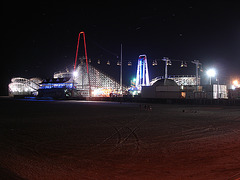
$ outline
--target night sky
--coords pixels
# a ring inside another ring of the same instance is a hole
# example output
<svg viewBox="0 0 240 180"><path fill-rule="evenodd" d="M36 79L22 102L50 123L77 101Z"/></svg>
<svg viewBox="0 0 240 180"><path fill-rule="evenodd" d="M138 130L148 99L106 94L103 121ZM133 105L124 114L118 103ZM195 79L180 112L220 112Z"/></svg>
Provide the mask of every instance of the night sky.
<svg viewBox="0 0 240 180"><path fill-rule="evenodd" d="M120 44L123 43L123 64L124 84L129 85L131 78L135 76L138 56L141 54L146 54L148 58L151 79L164 74L164 63L159 60L165 57L176 60L190 61L197 59L204 64L202 68L215 67L222 76L239 75L240 61L240 2L227 0L225 1L195 1L191 0L173 1L167 1L160 1L153 3L149 1L137 1L133 2L113 1L109 3L94 1L87 3L76 1L78 3L58 2L54 3L38 1L30 3L16 3L11 1L2 3L2 39L3 53L1 59L3 63L2 69L3 74L1 79L1 95L7 93L7 86L11 78L19 76L28 78L35 77L42 77L40 78L52 77L54 72L68 68L72 70L74 61L78 34L80 31L84 31L86 35L87 47L88 55L92 60L93 65L117 79L119 79L119 68L116 64L120 57ZM188 68L180 68L180 61L175 61L169 69L169 75L180 74L194 74L194 65L188 62ZM158 66L152 67L152 60L159 59ZM81 41L79 55L83 57L83 44ZM132 67L127 66L128 61L133 63ZM107 59L111 62L110 66L106 65ZM96 64L99 58L101 61L101 65Z"/></svg>

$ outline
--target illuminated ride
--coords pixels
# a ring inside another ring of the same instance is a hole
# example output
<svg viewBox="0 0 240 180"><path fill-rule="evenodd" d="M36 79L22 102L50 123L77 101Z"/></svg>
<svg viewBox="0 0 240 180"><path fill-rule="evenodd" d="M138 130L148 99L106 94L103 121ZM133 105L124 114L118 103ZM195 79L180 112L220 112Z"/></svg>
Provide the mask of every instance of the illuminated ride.
<svg viewBox="0 0 240 180"><path fill-rule="evenodd" d="M74 72L63 71L63 72L59 71L55 73L53 78L45 79L40 85L39 91L40 95L43 94L42 90L48 94L52 93L56 96L52 91L57 91L57 94L61 94L61 97L68 97L70 96L75 97L79 96L80 97L89 97L89 80L90 78L91 90L91 97L104 97L119 96L121 88L119 81L116 80L88 63L88 72L87 69L87 65L85 62L85 58L80 58L81 62L76 67ZM127 88L123 85L124 92Z"/></svg>
<svg viewBox="0 0 240 180"><path fill-rule="evenodd" d="M120 95L121 87L119 82L102 71L89 64L88 65L88 73L86 66L87 66L85 62L81 62L76 68L74 72L75 76L73 76L74 87L75 87L77 91L79 91L81 95L85 97L90 95L89 94L89 88L91 88L91 96L94 97L109 97L113 95L116 96ZM124 92L127 89L124 85L123 88ZM90 83L91 87L89 87L89 80L90 78Z"/></svg>
<svg viewBox="0 0 240 180"><path fill-rule="evenodd" d="M74 69L71 73L68 70L64 71L59 71L54 73L54 77L49 79L45 79L40 85L39 96L49 96L58 98L58 97L62 98L71 97L103 97L118 96L120 93L120 83L113 78L89 64L90 62L87 58L86 42L85 37L85 32L80 32L78 36L78 40L77 44L76 55L74 65ZM79 43L81 35L83 35L85 56L78 58L79 47ZM126 91L126 86L122 88ZM76 62L80 59L80 63Z"/></svg>
<svg viewBox="0 0 240 180"><path fill-rule="evenodd" d="M86 97L96 96L107 97L112 95L110 94L117 94L117 96L120 92L121 86L120 88L120 83L115 80L106 74L97 69L89 64L87 57L86 41L84 32L80 32L78 36L78 39L76 53L74 67L74 72L72 73L73 79L73 86L76 90L76 91L80 92L81 96ZM84 47L85 58L83 59L79 65L77 65L78 54L79 48L79 43L81 35L83 35ZM123 89L126 90L125 86Z"/></svg>
<svg viewBox="0 0 240 180"><path fill-rule="evenodd" d="M41 79L37 78L25 79L27 78L16 77L11 79L11 83L8 85L9 89L9 95L12 96L24 96L37 95L37 92L39 88L39 84L43 81Z"/></svg>
<svg viewBox="0 0 240 180"><path fill-rule="evenodd" d="M84 50L86 62L87 77L88 79L88 92L89 90L88 95L89 96L91 97L91 86L89 72L88 63L87 54L86 41L85 34L84 32L80 32L78 36L78 39L76 53L74 66L74 70L73 74L74 74L76 78L77 74L76 72L77 60L79 47L79 43L81 35L82 33L83 37L84 45Z"/></svg>
<svg viewBox="0 0 240 180"><path fill-rule="evenodd" d="M136 78L136 87L138 91L141 91L142 86L150 86L149 76L147 60L147 56L145 55L140 55L138 59L137 71Z"/></svg>

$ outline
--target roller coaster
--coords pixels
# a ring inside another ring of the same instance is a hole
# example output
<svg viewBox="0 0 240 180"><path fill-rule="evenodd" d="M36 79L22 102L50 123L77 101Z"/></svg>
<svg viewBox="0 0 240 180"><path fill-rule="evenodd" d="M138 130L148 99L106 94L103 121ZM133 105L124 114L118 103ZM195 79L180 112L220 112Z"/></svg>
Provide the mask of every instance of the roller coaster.
<svg viewBox="0 0 240 180"><path fill-rule="evenodd" d="M41 79L37 78L25 79L27 78L16 77L11 79L11 83L9 85L9 95L12 96L19 96L36 95L39 88L39 83L43 82L42 81Z"/></svg>

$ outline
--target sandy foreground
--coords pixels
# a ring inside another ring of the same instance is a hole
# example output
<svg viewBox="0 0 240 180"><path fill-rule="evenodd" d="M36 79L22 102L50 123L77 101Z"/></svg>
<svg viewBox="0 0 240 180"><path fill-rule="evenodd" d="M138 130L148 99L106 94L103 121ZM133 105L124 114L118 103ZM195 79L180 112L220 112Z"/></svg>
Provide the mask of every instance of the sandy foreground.
<svg viewBox="0 0 240 180"><path fill-rule="evenodd" d="M193 179L201 180L212 179L225 180L240 179L240 106L204 106L182 105L152 104L152 110L145 111L143 103L140 109L140 104L130 103L104 102L70 101L15 101L1 98L0 143L0 179L110 179L162 179L166 180Z"/></svg>

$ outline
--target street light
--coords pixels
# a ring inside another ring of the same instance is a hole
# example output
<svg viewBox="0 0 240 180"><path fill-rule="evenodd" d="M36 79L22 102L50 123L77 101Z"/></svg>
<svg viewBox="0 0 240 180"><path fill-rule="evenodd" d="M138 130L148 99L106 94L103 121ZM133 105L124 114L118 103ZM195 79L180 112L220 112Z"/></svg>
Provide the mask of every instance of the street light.
<svg viewBox="0 0 240 180"><path fill-rule="evenodd" d="M208 76L210 79L210 86L211 84L211 78L216 76L216 70L214 69L208 69L210 70L206 70L208 71L206 72Z"/></svg>
<svg viewBox="0 0 240 180"><path fill-rule="evenodd" d="M74 71L73 74L74 77L77 77L78 76L78 72L76 71Z"/></svg>

